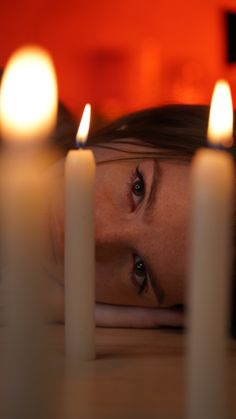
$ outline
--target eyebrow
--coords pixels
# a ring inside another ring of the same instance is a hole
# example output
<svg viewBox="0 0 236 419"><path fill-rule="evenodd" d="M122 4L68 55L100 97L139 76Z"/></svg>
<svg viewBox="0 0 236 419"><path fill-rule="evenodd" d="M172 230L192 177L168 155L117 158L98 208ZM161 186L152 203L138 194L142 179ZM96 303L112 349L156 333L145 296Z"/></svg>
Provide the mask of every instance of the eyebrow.
<svg viewBox="0 0 236 419"><path fill-rule="evenodd" d="M155 204L156 204L158 188L159 183L159 179L161 175L161 172L159 164L157 160L153 158L153 172L152 181L150 189L145 208L144 213L145 218L151 220L153 215ZM156 275L153 270L147 262L144 262L147 269L148 275L154 292L159 303L162 304L165 300L166 296L164 291L162 287L160 286L159 281Z"/></svg>

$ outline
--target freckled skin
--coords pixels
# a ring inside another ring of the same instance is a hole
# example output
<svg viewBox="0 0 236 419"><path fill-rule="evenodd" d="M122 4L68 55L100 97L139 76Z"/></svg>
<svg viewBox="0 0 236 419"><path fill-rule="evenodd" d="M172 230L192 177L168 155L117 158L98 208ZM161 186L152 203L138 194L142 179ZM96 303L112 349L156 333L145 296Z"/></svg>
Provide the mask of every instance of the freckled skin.
<svg viewBox="0 0 236 419"><path fill-rule="evenodd" d="M130 188L130 179L138 164L146 180L146 193L147 195L151 186L153 167L152 159L144 159L140 160L120 161L97 165L96 193L96 301L111 304L151 307L161 306L166 307L178 304L183 304L185 300L185 287L187 263L187 246L189 222L189 176L190 172L188 164L168 161L160 161L159 166L157 198L151 220L144 217L145 199L133 213L131 211L127 195ZM159 285L166 295L166 299L161 303L157 299L149 282L146 290L139 296L137 287L130 277L133 265L132 252L137 253L148 261L157 277ZM105 152L95 148L95 155L98 163L102 161L120 157L124 157L124 153L107 150Z"/></svg>
<svg viewBox="0 0 236 419"><path fill-rule="evenodd" d="M158 161L159 169L157 173L157 198L155 202L152 216L145 217L145 208L152 181L154 166L152 158L123 161L107 162L110 160L130 157L121 150L141 151L139 146L122 144L119 151L97 148L93 149L97 163L96 184L96 290L96 324L101 326L124 327L138 327L179 326L184 324L184 314L169 307L185 302L185 294L190 203L189 182L190 168L189 164L171 161ZM64 280L63 276L64 240L64 162L60 161L52 171L52 175L55 179L55 189L52 195L51 226L52 233L53 255L47 266L49 278L47 293L47 304L49 308L49 320L54 321L64 321ZM158 290L164 291L166 297L165 301L159 301L150 281L142 294L138 293L139 285L131 274L134 266L134 252L150 264L158 280ZM134 197L135 201L132 205L132 185L134 181L137 165L141 171L145 180L145 198L139 203L140 198ZM144 154L146 148L142 145L141 150Z"/></svg>

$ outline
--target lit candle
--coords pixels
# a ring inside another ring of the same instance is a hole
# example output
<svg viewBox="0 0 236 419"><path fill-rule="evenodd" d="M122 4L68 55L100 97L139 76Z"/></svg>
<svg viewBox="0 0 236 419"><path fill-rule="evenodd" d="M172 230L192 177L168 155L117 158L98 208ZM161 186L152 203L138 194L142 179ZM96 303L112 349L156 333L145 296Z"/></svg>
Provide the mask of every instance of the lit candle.
<svg viewBox="0 0 236 419"><path fill-rule="evenodd" d="M5 353L6 358L4 383L9 390L6 394L6 416L14 418L19 417L33 417L40 411L43 392L45 388L41 383L42 372L45 367L43 329L44 314L43 305L43 286L42 269L46 231L44 222L46 191L46 185L44 181L45 162L42 158L43 153L42 146L56 124L57 108L57 91L56 78L53 64L48 52L38 47L22 47L14 53L8 62L2 80L0 95L0 119L1 135L4 141L4 148L1 163L1 190L2 194L1 209L1 257L2 279L6 288L6 319L9 333L8 342Z"/></svg>
<svg viewBox="0 0 236 419"><path fill-rule="evenodd" d="M21 144L25 143L36 144L36 140L45 140L54 128L57 114L57 85L56 76L53 63L51 57L43 48L33 46L19 48L11 57L8 62L2 78L0 103L1 107L0 119L1 127L1 134L5 140L14 141Z"/></svg>
<svg viewBox="0 0 236 419"><path fill-rule="evenodd" d="M232 144L233 113L230 89L227 83L220 80L216 85L213 95L208 126L208 137L209 143L212 147L198 150L193 161L192 174L193 206L192 237L189 295L189 308L190 312L189 323L190 329L188 367L189 378L188 419L195 419L203 418L212 419L222 419L227 417L226 390L227 386L226 373L226 344L229 316L229 289L231 270L231 253L232 245L231 241L233 225L232 221L234 176L234 161L224 148Z"/></svg>
<svg viewBox="0 0 236 419"><path fill-rule="evenodd" d="M9 60L3 75L0 94L0 125L4 146L1 170L3 199L1 204L3 220L1 233L3 253L3 262L6 262L7 271L13 272L14 288L26 286L28 291L34 280L27 282L26 278L30 271L34 272L34 261L38 260L42 250L38 242L42 232L42 213L45 197L42 172L45 162L38 156L42 156L42 146L56 124L57 110L57 85L54 67L50 56L44 49L34 46L27 46L21 48L14 53ZM16 293L16 298L18 302L24 293Z"/></svg>
<svg viewBox="0 0 236 419"><path fill-rule="evenodd" d="M94 214L95 172L95 161L92 151L83 149L84 144L87 138L90 120L90 105L86 105L79 128L77 136L78 145L79 149L70 151L66 159L65 172L66 191L65 198L65 324L66 354L70 357L82 360L91 360L95 358L95 331L94 308L95 297L94 292L95 270Z"/></svg>

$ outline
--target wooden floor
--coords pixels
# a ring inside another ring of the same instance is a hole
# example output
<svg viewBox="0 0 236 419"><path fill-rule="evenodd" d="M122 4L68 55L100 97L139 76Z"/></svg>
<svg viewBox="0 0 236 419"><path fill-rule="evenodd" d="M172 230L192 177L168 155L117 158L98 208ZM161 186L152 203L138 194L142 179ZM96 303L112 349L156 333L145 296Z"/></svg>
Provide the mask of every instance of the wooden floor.
<svg viewBox="0 0 236 419"><path fill-rule="evenodd" d="M97 348L97 359L92 362L83 363L79 365L70 365L65 363L63 341L63 328L54 326L50 332L51 340L55 354L58 387L55 391L55 405L59 408L54 414L54 418L69 419L153 419L181 419L185 418L186 387L186 337L183 332L171 330L146 330L106 329L98 328L96 332ZM229 418L236 418L236 341L229 341L229 379L230 383L229 408Z"/></svg>
<svg viewBox="0 0 236 419"><path fill-rule="evenodd" d="M64 357L64 326L51 326L49 330L51 360L50 365L50 375L54 378L50 393L51 419L176 419L185 419L186 388L186 337L184 333L168 329L154 330L104 329L100 328L96 329L97 357L96 361L81 363L70 363ZM236 341L230 340L228 345L229 363L229 419L236 418Z"/></svg>

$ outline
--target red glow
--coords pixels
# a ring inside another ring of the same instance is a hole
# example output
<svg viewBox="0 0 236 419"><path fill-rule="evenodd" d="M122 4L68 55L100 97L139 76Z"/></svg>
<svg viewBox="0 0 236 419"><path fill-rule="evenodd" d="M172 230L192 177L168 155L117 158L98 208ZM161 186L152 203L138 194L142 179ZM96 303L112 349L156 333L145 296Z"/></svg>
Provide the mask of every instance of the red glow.
<svg viewBox="0 0 236 419"><path fill-rule="evenodd" d="M99 114L109 119L123 113L146 107L168 102L209 103L213 86L217 78L227 77L232 84L232 92L236 79L235 66L227 66L225 62L225 47L223 10L229 6L229 0L201 0L194 2L183 0L166 2L166 0L120 0L116 2L91 0L90 2L73 0L52 1L42 0L15 0L13 9L11 2L2 0L0 17L1 37L1 65L5 64L6 60L15 48L22 44L36 42L48 48L54 58L59 81L60 96L75 113L79 114L85 103L89 101ZM235 5L232 0L232 9Z"/></svg>

